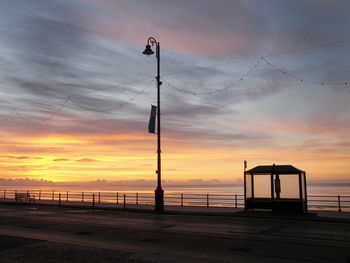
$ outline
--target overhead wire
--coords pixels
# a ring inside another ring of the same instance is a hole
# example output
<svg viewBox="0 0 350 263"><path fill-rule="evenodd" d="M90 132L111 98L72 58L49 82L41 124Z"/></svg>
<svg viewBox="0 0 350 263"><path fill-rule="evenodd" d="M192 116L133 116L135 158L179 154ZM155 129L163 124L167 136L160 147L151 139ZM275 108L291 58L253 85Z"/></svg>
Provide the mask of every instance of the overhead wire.
<svg viewBox="0 0 350 263"><path fill-rule="evenodd" d="M14 111L17 116L24 121L28 123L32 123L33 122L23 116L22 114L18 112L16 108L14 108Z"/></svg>
<svg viewBox="0 0 350 263"><path fill-rule="evenodd" d="M19 118L28 123L32 123L37 122L35 123L45 122L50 120L56 116L63 108L68 102L70 98L70 96L68 96L65 100L63 104L61 104L57 110L52 113L47 117L43 119L35 121L30 120L22 115L18 110L17 108L12 108L12 110ZM7 121L11 116L7 116L9 117L5 120ZM1 127L1 123L0 125Z"/></svg>
<svg viewBox="0 0 350 263"><path fill-rule="evenodd" d="M64 102L65 103L61 104L59 108L49 116L46 118L41 121L44 122L45 122L50 120L60 113L60 112L70 100L70 96L68 96Z"/></svg>
<svg viewBox="0 0 350 263"><path fill-rule="evenodd" d="M28 123L41 123L46 122L52 119L60 113L62 109L66 106L68 102L72 102L75 105L84 110L102 113L109 113L114 110L122 107L129 103L125 102L124 102L117 106L106 109L100 110L102 109L93 109L83 106L75 101L73 100L74 95L71 95L66 97L65 101L59 106L57 110L52 113L47 117L43 119L39 120L33 121L27 118L23 115L20 112L17 108L11 108L11 110L9 114L5 117L5 119L0 122L0 126L1 126L13 116L13 113L17 116L22 120ZM135 95L129 98L130 102L134 100L148 89L154 81L154 79L151 80L145 87L145 88L140 91L137 91Z"/></svg>
<svg viewBox="0 0 350 263"><path fill-rule="evenodd" d="M218 93L222 91L228 90L228 89L233 87L234 83L241 81L242 81L251 73L256 69L261 62L262 60L262 58L260 58L257 63L244 74L239 78L235 80L233 84L230 84L230 85L223 88L208 92L204 93L209 95L213 94Z"/></svg>
<svg viewBox="0 0 350 263"><path fill-rule="evenodd" d="M193 95L195 96L200 95L205 95L203 94L210 95L215 94L229 89L233 87L235 83L243 80L252 72L257 68L259 64L263 61L269 66L273 68L275 70L285 75L298 81L317 85L348 85L349 83L348 81L340 82L335 82L317 81L309 79L302 78L283 69L279 67L272 63L264 57L261 57L259 60L252 68L239 78L234 81L235 82L226 87L210 91L203 92L201 93L188 91L177 87L173 84L172 84L167 81L165 81L167 85L183 93Z"/></svg>
<svg viewBox="0 0 350 263"><path fill-rule="evenodd" d="M298 52L308 50L320 48L330 46L337 45L350 42L350 37L349 39L345 39L336 41L328 42L316 45L295 49L286 50L286 51L277 52L265 55L264 58L269 57L283 55L285 54Z"/></svg>
<svg viewBox="0 0 350 263"><path fill-rule="evenodd" d="M298 81L312 84L319 85L348 85L348 81L342 82L334 82L318 81L302 78L285 70L284 70L272 63L264 57L262 58L266 64L277 71Z"/></svg>
<svg viewBox="0 0 350 263"><path fill-rule="evenodd" d="M196 96L197 95L210 95L218 93L229 89L233 87L236 82L238 82L242 81L258 67L261 62L262 62L263 58L261 57L250 69L241 76L235 80L234 79L234 83L232 83L229 85L225 87L210 91L202 92L193 92L189 91L179 88L165 80L166 84L171 87L183 93L184 93Z"/></svg>
<svg viewBox="0 0 350 263"><path fill-rule="evenodd" d="M101 113L109 113L114 110L121 108L129 103L125 102L124 102L116 106L104 109L100 109L87 107L80 104L73 100L73 99L71 98L75 96L70 96L70 101L75 105L84 110ZM154 79L152 79L145 87L145 88L140 91L136 92L135 96L129 97L130 102L131 101L132 101L147 90L154 81Z"/></svg>
<svg viewBox="0 0 350 263"><path fill-rule="evenodd" d="M11 108L11 109L8 115L6 115L6 116L0 123L0 127L8 121L12 116L14 112L14 108Z"/></svg>
<svg viewBox="0 0 350 263"><path fill-rule="evenodd" d="M226 65L240 63L260 58L256 64L252 68L239 78L233 82L235 83L244 80L249 74L257 68L259 64L263 61L268 65L283 74L301 82L305 82L313 84L326 85L348 85L349 82L320 82L312 80L306 79L301 78L296 75L286 71L277 66L266 59L268 57L277 56L285 54L303 51L313 49L350 42L350 39L344 39L344 40L329 42L317 45L295 49L272 53L266 55L262 57L257 56L239 60L230 61L209 66L189 69L187 70L164 74L162 77L166 76L175 75L188 72L193 71ZM73 96L68 96L63 103L59 106L57 110L47 117L40 121L35 122L45 122L50 120L60 113L62 109L66 106L69 101L84 110L109 113L114 110L125 106L128 102L124 102L117 106L102 110L98 109L93 109L83 106L72 99ZM189 91L184 89L179 88L165 80L166 84L183 93L196 96L197 95L210 95L218 93L233 87L234 84L230 84L229 86L211 91L201 92L201 93ZM0 122L0 126L7 122L13 115L13 113L26 122L31 123L33 122L26 118L15 108L12 108L9 115L6 116L4 120ZM135 95L129 98L131 102L132 101L146 90L151 84L155 80L153 79L144 89L140 91ZM123 85L127 85L139 82L145 80L145 79L122 83Z"/></svg>
<svg viewBox="0 0 350 263"><path fill-rule="evenodd" d="M249 61L258 59L262 57L268 58L269 57L284 55L286 54L315 49L321 48L329 46L342 44L350 42L350 38L346 39L336 41L328 42L316 45L305 47L304 47L277 52L272 53L258 56L254 56L243 59L234 60L228 61L221 63L213 64L209 66L205 66L190 68L186 70L163 74L163 76L168 76L180 74L189 72L194 71L206 69L210 68L223 66L232 64L236 64Z"/></svg>
<svg viewBox="0 0 350 263"><path fill-rule="evenodd" d="M154 79L152 79L146 86L144 89L136 93L137 94L130 98L131 102L132 101L140 95L144 93L150 86L154 81Z"/></svg>

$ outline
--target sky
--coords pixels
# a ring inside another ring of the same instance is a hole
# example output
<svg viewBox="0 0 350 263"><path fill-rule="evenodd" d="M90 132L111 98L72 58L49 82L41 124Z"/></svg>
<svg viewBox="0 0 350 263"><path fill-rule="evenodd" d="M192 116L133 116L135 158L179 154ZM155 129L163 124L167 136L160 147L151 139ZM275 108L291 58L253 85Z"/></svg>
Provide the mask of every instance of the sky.
<svg viewBox="0 0 350 263"><path fill-rule="evenodd" d="M1 179L23 179L73 182L101 180L144 180L156 183L156 135L147 131L151 104L156 104L156 56L147 57L142 54L149 36L160 42L162 143L162 174L164 182L211 183L240 183L243 176L243 161L247 160L249 169L258 165L289 164L307 172L309 181L350 181L350 175L350 32L350 2L346 0L268 0L264 1L222 0L217 1L205 0L50 0L1 0L0 7L0 160Z"/></svg>

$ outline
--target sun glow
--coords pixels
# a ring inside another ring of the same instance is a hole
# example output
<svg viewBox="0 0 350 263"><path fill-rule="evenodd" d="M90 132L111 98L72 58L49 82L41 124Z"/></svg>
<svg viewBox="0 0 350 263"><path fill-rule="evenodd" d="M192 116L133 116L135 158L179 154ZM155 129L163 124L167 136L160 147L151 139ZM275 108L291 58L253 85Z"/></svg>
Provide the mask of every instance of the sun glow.
<svg viewBox="0 0 350 263"><path fill-rule="evenodd" d="M8 144L3 148L1 167L3 178L18 178L43 179L53 181L92 181L97 179L114 180L155 180L156 161L155 142L153 136L138 134L129 134L105 136L101 135L79 136L57 135L42 135L34 139L30 137L16 137L8 138ZM334 172L345 177L347 166L343 164L350 158L350 154L338 153L329 153L306 151L272 149L266 150L250 149L234 149L207 147L187 143L165 137L164 140L162 156L163 160L163 179L177 181L201 179L202 180L216 180L228 182L234 182L242 178L243 166L243 160L248 160L248 166L252 167L256 165L277 163L282 164L290 164L307 171L309 176L314 179L325 179Z"/></svg>

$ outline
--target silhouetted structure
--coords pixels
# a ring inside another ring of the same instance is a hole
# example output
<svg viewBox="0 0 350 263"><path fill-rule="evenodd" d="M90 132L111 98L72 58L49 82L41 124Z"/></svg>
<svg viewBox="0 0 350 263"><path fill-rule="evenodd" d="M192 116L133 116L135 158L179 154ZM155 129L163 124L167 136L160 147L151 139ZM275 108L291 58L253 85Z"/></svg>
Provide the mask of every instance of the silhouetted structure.
<svg viewBox="0 0 350 263"><path fill-rule="evenodd" d="M156 170L157 178L157 187L155 191L155 211L160 212L164 210L164 192L161 185L161 127L160 123L161 119L160 106L160 86L162 85L162 81L160 79L160 43L156 41L156 39L152 37L148 37L147 44L143 54L147 56L154 54L153 50L151 49L151 45L156 47L157 69L157 74L156 78L157 82L157 172Z"/></svg>
<svg viewBox="0 0 350 263"><path fill-rule="evenodd" d="M272 209L272 211L284 212L305 213L307 212L306 177L306 173L303 171L298 169L291 165L272 165L268 166L258 166L249 170L244 172L244 188L245 210L257 208L258 209Z"/></svg>

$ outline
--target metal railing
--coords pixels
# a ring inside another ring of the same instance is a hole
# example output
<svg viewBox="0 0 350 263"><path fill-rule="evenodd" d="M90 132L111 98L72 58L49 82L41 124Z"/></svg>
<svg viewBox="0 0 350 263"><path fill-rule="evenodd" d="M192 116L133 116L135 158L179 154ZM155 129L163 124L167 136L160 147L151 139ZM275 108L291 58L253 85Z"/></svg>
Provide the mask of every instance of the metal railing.
<svg viewBox="0 0 350 263"><path fill-rule="evenodd" d="M313 209L329 210L342 212L343 211L350 211L350 195L309 195L307 196L308 200L308 208L312 210Z"/></svg>
<svg viewBox="0 0 350 263"><path fill-rule="evenodd" d="M186 206L195 206L216 207L225 207L244 208L244 195L240 194L204 194L174 193L165 194L165 205Z"/></svg>
<svg viewBox="0 0 350 263"><path fill-rule="evenodd" d="M113 204L123 206L130 204L138 206L139 205L154 205L154 192L145 193L105 192L93 192L85 191L81 192L75 191L59 191L61 192L45 190L0 190L0 200L15 201L29 201L27 200L20 200L16 199L16 193L28 193L36 202L49 203L59 203L60 205L76 203L85 204L91 204L96 207L100 204ZM205 194L171 193L166 193L164 197L165 205L178 206L194 206L217 207L229 207L240 208L244 207L244 196L239 194L226 195L224 194Z"/></svg>
<svg viewBox="0 0 350 263"><path fill-rule="evenodd" d="M36 202L49 204L68 205L83 205L97 207L118 207L125 208L129 205L136 206L143 205L154 206L154 192L133 193L129 192L113 192L109 191L97 192L85 191L81 192L75 191L69 191L29 190L0 190L0 201L15 202ZM182 207L186 206L205 207L221 207L244 208L244 195L240 194L203 194L181 193L165 193L164 200L165 205L172 206L178 206ZM308 210L330 210L342 212L343 211L350 211L350 195L308 195ZM28 194L32 198L27 200L22 198L16 198L17 193Z"/></svg>

